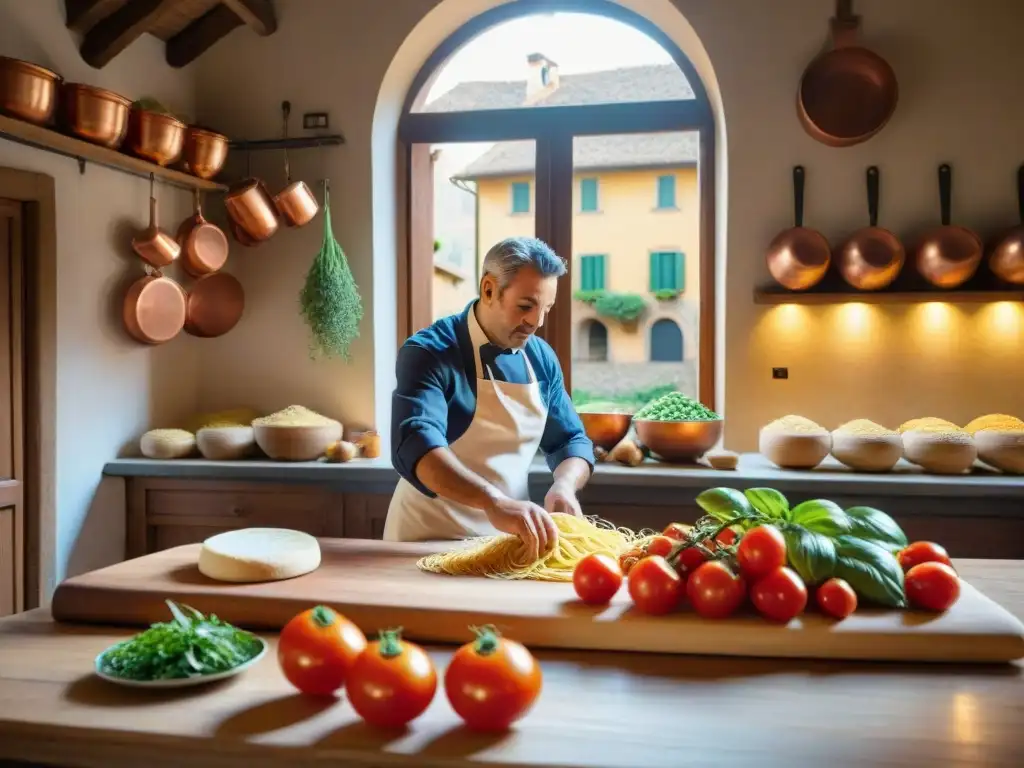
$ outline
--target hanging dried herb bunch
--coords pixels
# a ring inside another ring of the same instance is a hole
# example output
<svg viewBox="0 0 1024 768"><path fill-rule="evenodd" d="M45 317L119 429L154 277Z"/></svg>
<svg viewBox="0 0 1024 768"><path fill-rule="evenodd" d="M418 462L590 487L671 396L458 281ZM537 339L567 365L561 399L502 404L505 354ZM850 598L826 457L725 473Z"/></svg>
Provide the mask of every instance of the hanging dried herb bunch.
<svg viewBox="0 0 1024 768"><path fill-rule="evenodd" d="M342 248L333 235L329 202L329 185L325 184L324 215L324 236L323 243L308 273L300 295L301 312L311 331L311 355L315 357L319 355L328 357L340 356L347 360L350 356L349 347L359 334L359 325L363 316L363 308L359 291Z"/></svg>

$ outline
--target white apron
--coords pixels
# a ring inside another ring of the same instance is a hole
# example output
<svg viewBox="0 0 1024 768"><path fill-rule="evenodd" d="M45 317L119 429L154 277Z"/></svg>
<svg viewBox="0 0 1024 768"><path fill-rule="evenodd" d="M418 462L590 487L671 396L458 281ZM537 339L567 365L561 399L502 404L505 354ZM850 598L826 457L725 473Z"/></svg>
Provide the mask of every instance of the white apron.
<svg viewBox="0 0 1024 768"><path fill-rule="evenodd" d="M490 368L485 369L489 378L477 378L477 407L467 431L448 447L466 468L480 476L513 499L528 500L528 477L530 467L537 453L548 416L533 368L524 349L515 353L523 355L530 383L518 384L495 381ZM385 541L453 540L498 533L483 511L454 501L426 496L404 478L400 478L390 504L383 535ZM479 347L487 340L474 319L475 308L471 308L469 322L477 373L483 370Z"/></svg>

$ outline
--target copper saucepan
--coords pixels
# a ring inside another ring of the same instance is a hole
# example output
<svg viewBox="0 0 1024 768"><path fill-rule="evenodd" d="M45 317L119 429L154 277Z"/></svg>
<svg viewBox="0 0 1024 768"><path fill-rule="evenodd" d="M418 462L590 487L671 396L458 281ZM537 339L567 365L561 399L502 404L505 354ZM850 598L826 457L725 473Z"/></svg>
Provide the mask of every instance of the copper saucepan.
<svg viewBox="0 0 1024 768"><path fill-rule="evenodd" d="M916 253L916 266L921 275L930 283L940 288L955 288L969 280L975 273L980 265L983 253L983 245L980 236L971 230L961 226L951 225L951 203L952 173L949 164L941 164L938 169L941 216L941 226L926 233Z"/></svg>
<svg viewBox="0 0 1024 768"><path fill-rule="evenodd" d="M250 177L235 185L225 196L224 203L229 217L253 243L263 242L275 234L279 227L276 209L264 182L258 179Z"/></svg>
<svg viewBox="0 0 1024 768"><path fill-rule="evenodd" d="M154 345L165 343L179 334L184 326L186 318L186 301L184 292L178 283L156 270L135 281L130 287L124 299L122 316L126 330L133 338L142 343Z"/></svg>
<svg viewBox="0 0 1024 768"><path fill-rule="evenodd" d="M835 17L831 21L832 48L815 58L804 72L798 91L797 110L801 124L810 136L830 147L847 147L866 141L883 128L894 113L898 99L898 86L895 73L884 58L857 43L860 18L852 15L852 0L837 0Z"/></svg>
<svg viewBox="0 0 1024 768"><path fill-rule="evenodd" d="M795 226L781 232L770 243L766 256L767 266L772 277L781 285L791 290L805 290L815 285L826 275L831 259L831 251L828 241L819 231L803 226L803 210L805 171L803 166L795 166L793 172Z"/></svg>
<svg viewBox="0 0 1024 768"><path fill-rule="evenodd" d="M319 205L314 195L306 183L302 181L291 182L287 145L284 149L286 184L284 189L273 198L276 207L287 226L292 227L302 226L310 222L315 216L319 209ZM291 105L287 100L281 104L284 123L284 140L288 139L288 123Z"/></svg>
<svg viewBox="0 0 1024 768"><path fill-rule="evenodd" d="M191 335L206 338L221 336L231 330L239 321L244 311L244 294L241 284L232 274L224 272L217 272L200 277L188 292L186 315L183 328Z"/></svg>
<svg viewBox="0 0 1024 768"><path fill-rule="evenodd" d="M905 250L899 238L889 230L877 226L879 202L879 169L875 166L870 166L866 173L869 218L870 226L858 231L845 242L838 254L838 269L848 284L860 290L877 290L891 284L899 274L905 262Z"/></svg>
<svg viewBox="0 0 1024 768"><path fill-rule="evenodd" d="M228 256L229 248L227 237L220 228L205 219L202 213L199 191L194 189L194 215L182 222L177 234L182 253L182 266L189 275L196 277L215 272L222 268Z"/></svg>
<svg viewBox="0 0 1024 768"><path fill-rule="evenodd" d="M1018 285L1024 284L1024 164L1018 168L1017 177L1018 205L1020 223L997 244L990 257L989 265L991 269L1001 280Z"/></svg>
<svg viewBox="0 0 1024 768"><path fill-rule="evenodd" d="M180 254L180 247L175 238L160 229L158 225L157 206L154 189L154 175L150 174L150 205L149 226L132 239L132 247L140 257L152 266L157 269L167 266L176 260Z"/></svg>

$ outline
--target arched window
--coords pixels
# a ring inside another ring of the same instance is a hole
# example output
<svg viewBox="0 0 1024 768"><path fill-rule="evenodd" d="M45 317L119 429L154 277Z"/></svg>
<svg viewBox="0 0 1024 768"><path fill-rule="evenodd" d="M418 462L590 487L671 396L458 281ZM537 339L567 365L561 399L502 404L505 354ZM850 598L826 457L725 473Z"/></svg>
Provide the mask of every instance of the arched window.
<svg viewBox="0 0 1024 768"><path fill-rule="evenodd" d="M485 12L453 34L431 56L414 81L398 128L409 172L407 249L399 263L401 337L432 322L433 244L437 239L476 257L463 266L469 276L458 295L447 294L444 300L462 306L476 296L481 258L492 243L509 236L535 236L550 244L579 274L560 281L555 307L540 333L557 351L568 388L623 390L633 385L610 370L597 375L591 365L576 372L593 380L573 379L572 361L607 360L608 336L616 337L616 360L643 364L645 341L635 322L662 299L651 283L649 253L671 251L689 255L676 296L699 316L696 346L695 396L714 408L714 119L708 96L690 61L656 25L610 0L520 0ZM664 353L682 361L682 335L675 324L676 345ZM585 320L596 315L602 319L581 329Z"/></svg>
<svg viewBox="0 0 1024 768"><path fill-rule="evenodd" d="M682 362L684 358L684 342L682 332L677 321L663 317L652 324L650 330L650 362Z"/></svg>

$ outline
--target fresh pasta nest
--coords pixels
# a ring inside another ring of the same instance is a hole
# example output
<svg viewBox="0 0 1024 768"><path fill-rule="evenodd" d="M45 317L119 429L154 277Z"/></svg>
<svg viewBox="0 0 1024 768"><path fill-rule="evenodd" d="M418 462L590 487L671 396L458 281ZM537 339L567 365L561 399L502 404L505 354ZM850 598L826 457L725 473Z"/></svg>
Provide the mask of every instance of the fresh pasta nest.
<svg viewBox="0 0 1024 768"><path fill-rule="evenodd" d="M532 563L526 556L525 547L517 535L504 534L477 538L472 546L426 556L417 561L417 566L424 571L452 575L480 576L508 580L527 579L543 581L570 582L576 564L586 556L593 553L605 553L615 557L627 550L636 547L652 536L650 531L634 532L595 517L580 518L556 512L552 517L559 532L558 544Z"/></svg>

